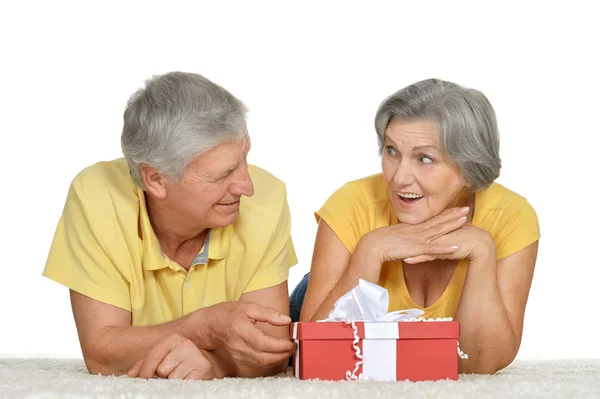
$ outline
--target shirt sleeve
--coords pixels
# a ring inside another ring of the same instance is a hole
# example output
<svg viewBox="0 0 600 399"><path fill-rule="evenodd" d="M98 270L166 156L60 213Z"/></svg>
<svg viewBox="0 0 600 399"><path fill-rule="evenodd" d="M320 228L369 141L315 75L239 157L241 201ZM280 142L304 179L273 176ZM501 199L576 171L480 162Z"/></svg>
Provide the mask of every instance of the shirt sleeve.
<svg viewBox="0 0 600 399"><path fill-rule="evenodd" d="M534 209L525 198L520 197L506 206L498 222L497 237L495 237L497 248L497 256L498 260L504 258L517 252L538 240L541 237L538 219Z"/></svg>
<svg viewBox="0 0 600 399"><path fill-rule="evenodd" d="M130 311L131 307L129 292L129 284L117 267L114 259L109 256L109 252L102 237L98 233L98 227L85 209L84 200L71 188L55 234L43 275L79 293L99 301Z"/></svg>
<svg viewBox="0 0 600 399"><path fill-rule="evenodd" d="M298 263L291 236L291 217L285 189L284 189L280 206L279 207L278 218L270 240L264 255L257 270L246 287L244 293L275 286L287 280L289 275L289 269Z"/></svg>
<svg viewBox="0 0 600 399"><path fill-rule="evenodd" d="M353 253L359 240L371 229L367 210L368 206L366 196L359 186L354 183L347 183L331 195L322 207L314 214L318 222L321 219L325 221L348 250L351 253Z"/></svg>

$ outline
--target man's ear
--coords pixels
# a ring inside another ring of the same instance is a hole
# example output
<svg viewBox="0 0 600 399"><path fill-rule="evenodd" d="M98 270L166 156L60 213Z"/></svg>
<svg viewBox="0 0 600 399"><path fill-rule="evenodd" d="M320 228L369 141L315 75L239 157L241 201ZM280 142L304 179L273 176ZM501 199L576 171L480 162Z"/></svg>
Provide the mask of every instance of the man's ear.
<svg viewBox="0 0 600 399"><path fill-rule="evenodd" d="M140 173L148 192L157 198L162 199L166 197L167 193L165 185L167 178L152 167L146 164L142 164L140 168Z"/></svg>

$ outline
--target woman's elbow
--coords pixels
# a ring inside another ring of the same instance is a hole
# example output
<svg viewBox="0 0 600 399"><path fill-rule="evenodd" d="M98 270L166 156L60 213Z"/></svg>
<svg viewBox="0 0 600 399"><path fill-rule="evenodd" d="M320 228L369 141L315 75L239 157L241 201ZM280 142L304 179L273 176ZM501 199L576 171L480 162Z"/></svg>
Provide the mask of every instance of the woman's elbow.
<svg viewBox="0 0 600 399"><path fill-rule="evenodd" d="M460 373L469 374L474 374L493 375L506 367L511 364L514 359L514 356L508 356L508 357L496 359L492 361L483 359L477 362L462 365L459 369ZM460 358L458 362L461 362Z"/></svg>

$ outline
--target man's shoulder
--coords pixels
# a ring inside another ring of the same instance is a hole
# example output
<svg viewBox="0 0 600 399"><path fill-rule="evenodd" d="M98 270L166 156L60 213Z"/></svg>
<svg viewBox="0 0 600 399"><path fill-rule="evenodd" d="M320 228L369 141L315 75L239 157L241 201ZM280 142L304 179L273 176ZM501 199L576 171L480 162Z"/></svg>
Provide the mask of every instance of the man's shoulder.
<svg viewBox="0 0 600 399"><path fill-rule="evenodd" d="M259 167L249 164L248 169L254 185L254 194L250 197L242 197L241 201L240 218L241 221L252 221L264 225L277 220L287 205L287 195L286 186L284 182L267 171Z"/></svg>
<svg viewBox="0 0 600 399"><path fill-rule="evenodd" d="M69 191L69 196L76 196L82 204L87 212L114 210L116 208L122 208L129 204L137 204L138 200L137 191L136 187L131 178L126 160L121 158L111 161L102 161L87 167L82 170L76 175L71 184Z"/></svg>
<svg viewBox="0 0 600 399"><path fill-rule="evenodd" d="M254 204L259 207L271 207L274 205L280 205L282 201L286 196L286 186L284 182L269 172L261 168L254 165L249 165L248 169L254 185L254 194L250 197L245 197L249 202Z"/></svg>

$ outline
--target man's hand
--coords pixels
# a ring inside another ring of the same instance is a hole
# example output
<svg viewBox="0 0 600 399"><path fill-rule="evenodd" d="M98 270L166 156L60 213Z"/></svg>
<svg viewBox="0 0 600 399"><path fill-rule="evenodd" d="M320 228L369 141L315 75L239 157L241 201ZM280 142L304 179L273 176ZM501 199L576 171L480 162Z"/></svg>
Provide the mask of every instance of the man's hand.
<svg viewBox="0 0 600 399"><path fill-rule="evenodd" d="M290 324L291 320L288 316L281 314L274 309L266 307L250 302L225 302L198 310L194 316L199 318L191 321L201 323L208 328L206 339L202 340L200 346L205 349L217 351L238 367L243 366L266 368L272 367L284 361L291 356L295 348L295 344L288 339L278 338L264 334L256 325L257 322L265 322L274 326L285 326Z"/></svg>
<svg viewBox="0 0 600 399"><path fill-rule="evenodd" d="M147 357L138 361L127 373L129 377L150 379L156 376L161 378L195 380L210 380L224 377L224 374L213 355L208 351L200 349L190 340L176 333L171 335L161 342L152 348Z"/></svg>

